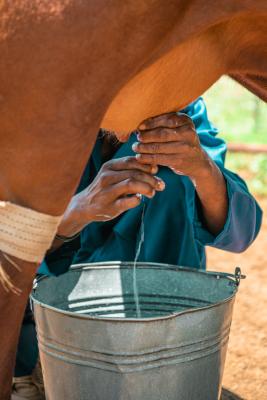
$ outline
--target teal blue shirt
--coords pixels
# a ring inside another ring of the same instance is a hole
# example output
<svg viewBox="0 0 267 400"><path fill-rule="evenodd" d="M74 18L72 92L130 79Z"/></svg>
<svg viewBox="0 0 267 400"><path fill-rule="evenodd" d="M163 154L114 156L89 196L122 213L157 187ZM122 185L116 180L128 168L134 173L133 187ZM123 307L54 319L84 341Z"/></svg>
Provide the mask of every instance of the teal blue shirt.
<svg viewBox="0 0 267 400"><path fill-rule="evenodd" d="M202 146L219 167L223 174L226 182L229 202L229 209L225 226L218 236L213 236L206 228L198 211L198 202L194 186L188 177L175 174L169 168L160 167L158 175L166 182L166 189L162 192L158 192L153 199L144 199L145 207L144 225L145 229L145 240L141 250L139 261L167 263L204 269L206 265L205 246L211 246L220 249L235 252L242 252L251 244L260 229L262 214L257 202L249 192L245 183L239 176L228 170L224 166L226 151L226 144L221 138L217 137L217 129L209 122L204 100L200 98L182 111L191 117L195 125ZM45 259L40 267L39 273L58 275L68 270L71 263L108 261L115 260L130 261L134 260L139 237L141 217L143 203L139 206L126 212L112 221L104 222L94 222L85 227L76 241L66 244ZM96 143L91 157L84 172L78 191L82 190L92 182L102 165L101 156L101 138ZM122 145L112 158L118 158L133 155L132 145L136 140L136 135L132 134L128 142Z"/></svg>

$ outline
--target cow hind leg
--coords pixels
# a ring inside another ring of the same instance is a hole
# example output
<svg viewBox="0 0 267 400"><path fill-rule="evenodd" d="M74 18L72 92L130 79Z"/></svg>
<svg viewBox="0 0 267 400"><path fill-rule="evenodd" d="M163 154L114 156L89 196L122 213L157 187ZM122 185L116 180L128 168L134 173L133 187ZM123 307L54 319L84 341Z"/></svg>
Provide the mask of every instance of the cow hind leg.
<svg viewBox="0 0 267 400"><path fill-rule="evenodd" d="M74 132L64 132L60 146L53 146L54 135L45 136L51 140L48 148L53 150L44 152L44 147L42 142L36 144L31 157L27 158L28 172L20 179L19 171L23 168L24 159L17 157L12 164L6 164L2 166L3 175L8 183L8 191L6 185L0 186L0 200L6 202L10 202L47 215L56 216L62 215L68 203L76 188L91 151L97 131L98 120L95 127L88 133L83 136ZM0 251L0 262L1 266L0 273L0 400L10 400L11 387L17 344L21 325L27 301L32 288L32 284L38 267L38 263L28 262L9 254ZM19 155L20 148L15 149ZM51 177L48 183L46 177ZM39 168L35 167L39 162Z"/></svg>
<svg viewBox="0 0 267 400"><path fill-rule="evenodd" d="M17 295L20 295L22 291L21 290L20 288L15 286L12 281L10 276L5 269L1 262L0 264L0 283L3 287L4 289L7 293L10 291ZM2 257L12 266L18 271L19 271L20 273L21 269L18 264L18 263L9 256L6 253L2 252Z"/></svg>
<svg viewBox="0 0 267 400"><path fill-rule="evenodd" d="M20 270L14 267L1 253L0 258L2 268L15 289L16 290L8 290L11 288L4 285L0 284L0 338L0 396L1 400L8 400L10 396L12 377L12 371L13 371L19 332L27 301L32 287L32 283L37 269L37 264L30 263L19 260L13 259L16 264L20 266Z"/></svg>

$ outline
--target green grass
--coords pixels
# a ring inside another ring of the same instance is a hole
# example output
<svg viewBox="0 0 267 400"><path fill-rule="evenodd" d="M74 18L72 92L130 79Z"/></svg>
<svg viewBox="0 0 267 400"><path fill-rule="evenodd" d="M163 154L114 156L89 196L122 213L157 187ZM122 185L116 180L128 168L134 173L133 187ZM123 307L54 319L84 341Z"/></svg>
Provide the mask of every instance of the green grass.
<svg viewBox="0 0 267 400"><path fill-rule="evenodd" d="M209 118L219 130L219 136L223 137L227 142L244 143L267 144L267 105L261 101L252 94L235 82L229 78L224 77L203 95L208 109ZM226 161L226 167L240 175L246 182L249 188L254 195L267 196L267 154L246 154L228 153Z"/></svg>
<svg viewBox="0 0 267 400"><path fill-rule="evenodd" d="M226 167L230 170L237 173L244 179L248 186L250 191L255 195L262 196L267 196L267 155L263 154L256 155L246 154L228 153L226 161Z"/></svg>
<svg viewBox="0 0 267 400"><path fill-rule="evenodd" d="M267 144L267 105L241 86L229 78L223 77L210 89L203 96L206 102L210 119L220 131L220 135L228 142L257 143L262 143Z"/></svg>

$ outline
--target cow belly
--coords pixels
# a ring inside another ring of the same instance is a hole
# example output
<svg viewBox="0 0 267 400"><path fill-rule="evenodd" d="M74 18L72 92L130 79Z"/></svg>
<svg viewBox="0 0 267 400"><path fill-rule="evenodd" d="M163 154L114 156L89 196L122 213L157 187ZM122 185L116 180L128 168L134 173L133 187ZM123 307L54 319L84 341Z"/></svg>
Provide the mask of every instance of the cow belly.
<svg viewBox="0 0 267 400"><path fill-rule="evenodd" d="M204 34L176 47L137 75L124 86L113 100L109 107L101 124L102 127L108 130L124 133L135 130L141 121L152 116L181 109L198 97L224 73L223 57L219 57L214 39L208 32Z"/></svg>

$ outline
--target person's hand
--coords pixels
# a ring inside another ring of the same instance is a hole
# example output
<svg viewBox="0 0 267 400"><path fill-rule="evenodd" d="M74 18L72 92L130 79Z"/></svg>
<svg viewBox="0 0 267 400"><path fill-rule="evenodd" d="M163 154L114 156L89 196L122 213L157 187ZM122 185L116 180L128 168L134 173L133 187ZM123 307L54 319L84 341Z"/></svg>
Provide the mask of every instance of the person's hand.
<svg viewBox="0 0 267 400"><path fill-rule="evenodd" d="M165 186L163 181L154 175L157 171L157 167L138 162L135 157L124 157L126 158L116 159L109 161L104 164L92 183L85 189L73 197L64 215L63 220L57 233L66 236L71 236L80 231L86 225L91 222L98 221L105 221L110 220L118 216L124 212L139 205L141 201L141 197L144 196L151 198L155 195L156 191L163 191Z"/></svg>
<svg viewBox="0 0 267 400"><path fill-rule="evenodd" d="M212 234L217 235L222 229L226 221L228 210L228 199L225 179L221 171L208 155L201 147L199 139L192 121L187 115L183 114L169 113L148 119L141 123L139 127L138 142L133 145L133 149L137 154L136 158L139 162L154 165L161 165L169 167L176 173L188 176L194 184L201 207L203 220L209 230Z"/></svg>
<svg viewBox="0 0 267 400"><path fill-rule="evenodd" d="M141 163L166 166L170 168L178 174L189 176L193 181L200 176L203 177L207 169L210 169L210 160L207 154L201 147L199 139L195 129L194 124L190 117L185 114L168 113L148 119L142 122L138 128L139 132L138 137L139 142L133 144L133 149L137 154L136 158Z"/></svg>

